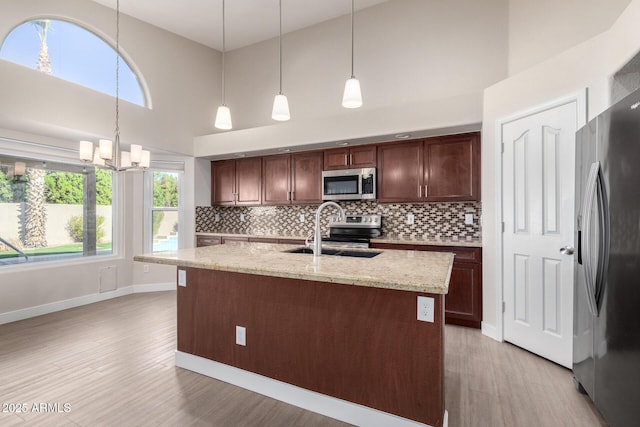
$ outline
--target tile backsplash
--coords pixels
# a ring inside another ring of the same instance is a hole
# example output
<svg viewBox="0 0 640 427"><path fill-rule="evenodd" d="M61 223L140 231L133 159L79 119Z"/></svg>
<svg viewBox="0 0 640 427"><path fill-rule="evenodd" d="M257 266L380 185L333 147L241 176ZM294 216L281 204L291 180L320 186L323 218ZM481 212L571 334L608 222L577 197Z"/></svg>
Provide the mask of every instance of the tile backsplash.
<svg viewBox="0 0 640 427"><path fill-rule="evenodd" d="M453 202L410 204L381 204L374 202L354 201L350 202L339 202L347 214L382 214L382 228L383 236L406 239L444 239L477 240L481 238L480 218L482 214L480 202ZM196 232L247 234L269 236L274 235L303 237L309 235L313 229L317 205L299 206L215 207L206 206L196 207ZM328 218L336 213L335 208L328 207L323 211L321 221L324 234L328 234ZM473 214L473 225L465 224L465 214ZM410 213L414 215L414 224L408 225L406 216Z"/></svg>

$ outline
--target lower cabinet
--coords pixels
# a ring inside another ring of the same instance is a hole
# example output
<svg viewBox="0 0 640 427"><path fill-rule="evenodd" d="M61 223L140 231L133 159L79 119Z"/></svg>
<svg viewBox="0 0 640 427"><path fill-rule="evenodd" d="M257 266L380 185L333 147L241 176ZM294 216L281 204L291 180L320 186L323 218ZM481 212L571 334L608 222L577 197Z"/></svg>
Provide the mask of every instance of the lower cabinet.
<svg viewBox="0 0 640 427"><path fill-rule="evenodd" d="M197 235L199 236L196 236L196 246L199 247L217 245L222 243L221 238L222 237L216 236Z"/></svg>
<svg viewBox="0 0 640 427"><path fill-rule="evenodd" d="M445 299L445 323L477 328L481 328L482 314L482 248L421 245L376 243L371 243L372 248L406 250L449 252L453 252L455 256L449 286L449 291Z"/></svg>
<svg viewBox="0 0 640 427"><path fill-rule="evenodd" d="M238 242L251 242L270 243L281 244L300 245L304 245L305 241L301 239L283 239L268 237L243 237L228 235L215 236L199 235L196 238L196 246L201 247L222 244L233 241Z"/></svg>

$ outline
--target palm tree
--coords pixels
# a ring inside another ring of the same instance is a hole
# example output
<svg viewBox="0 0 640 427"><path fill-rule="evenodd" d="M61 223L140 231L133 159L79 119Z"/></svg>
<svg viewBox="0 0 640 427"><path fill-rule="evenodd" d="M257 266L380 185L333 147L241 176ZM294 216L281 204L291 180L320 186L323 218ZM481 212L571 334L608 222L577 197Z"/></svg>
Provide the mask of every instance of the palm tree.
<svg viewBox="0 0 640 427"><path fill-rule="evenodd" d="M45 183L44 179L46 172L44 169L27 168L27 179L26 198L24 210L24 222L22 226L23 234L22 239L25 247L32 248L38 248L47 247L46 232L46 228ZM50 20L45 19L33 21L35 27L41 41L39 54L36 69L47 74L52 75L51 63L48 51L47 40L47 35L50 28Z"/></svg>
<svg viewBox="0 0 640 427"><path fill-rule="evenodd" d="M50 20L45 19L41 20L36 20L31 22L35 27L41 42L39 54L36 66L36 70L43 72L47 74L51 75L52 73L51 63L48 51L47 39L47 35L50 28Z"/></svg>
<svg viewBox="0 0 640 427"><path fill-rule="evenodd" d="M23 242L25 247L30 248L38 248L47 247L46 232L46 218L45 193L45 182L44 178L46 173L45 169L28 168L27 173L27 179L26 198L24 210L24 215L25 221L23 225Z"/></svg>

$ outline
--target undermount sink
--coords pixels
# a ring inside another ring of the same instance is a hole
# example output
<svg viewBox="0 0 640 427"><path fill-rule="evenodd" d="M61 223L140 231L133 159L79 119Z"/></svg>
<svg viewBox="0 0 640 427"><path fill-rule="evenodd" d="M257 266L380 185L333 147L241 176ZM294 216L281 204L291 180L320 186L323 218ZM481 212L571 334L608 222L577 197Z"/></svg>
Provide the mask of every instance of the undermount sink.
<svg viewBox="0 0 640 427"><path fill-rule="evenodd" d="M372 258L382 253L378 251L356 251L350 250L338 249L322 248L322 255L338 256L342 256L364 258ZM293 249L284 251L284 252L289 253L313 254L313 249L306 247L301 247Z"/></svg>

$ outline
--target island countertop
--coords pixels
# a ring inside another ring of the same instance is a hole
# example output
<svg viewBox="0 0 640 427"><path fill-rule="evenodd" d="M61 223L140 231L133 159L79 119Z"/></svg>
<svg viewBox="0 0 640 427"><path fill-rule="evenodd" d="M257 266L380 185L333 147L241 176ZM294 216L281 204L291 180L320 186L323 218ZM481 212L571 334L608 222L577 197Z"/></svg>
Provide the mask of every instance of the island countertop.
<svg viewBox="0 0 640 427"><path fill-rule="evenodd" d="M225 271L335 283L351 285L437 294L447 294L454 257L454 253L376 249L380 254L372 258L359 258L339 256L322 255L315 262L313 255L307 254L286 253L285 251L300 247L296 245L239 242L231 242L226 244L134 256L134 261Z"/></svg>

